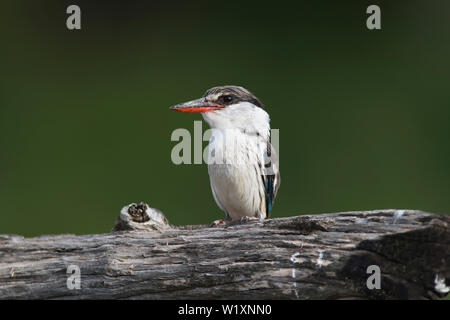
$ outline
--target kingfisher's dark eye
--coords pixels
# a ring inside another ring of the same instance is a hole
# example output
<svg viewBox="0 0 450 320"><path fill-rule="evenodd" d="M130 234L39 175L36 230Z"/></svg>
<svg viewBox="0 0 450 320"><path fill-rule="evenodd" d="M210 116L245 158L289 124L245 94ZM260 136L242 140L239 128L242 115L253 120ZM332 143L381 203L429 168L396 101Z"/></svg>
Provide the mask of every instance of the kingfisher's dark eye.
<svg viewBox="0 0 450 320"><path fill-rule="evenodd" d="M222 100L225 102L231 102L233 99L234 98L230 95L224 95L223 97L222 95Z"/></svg>

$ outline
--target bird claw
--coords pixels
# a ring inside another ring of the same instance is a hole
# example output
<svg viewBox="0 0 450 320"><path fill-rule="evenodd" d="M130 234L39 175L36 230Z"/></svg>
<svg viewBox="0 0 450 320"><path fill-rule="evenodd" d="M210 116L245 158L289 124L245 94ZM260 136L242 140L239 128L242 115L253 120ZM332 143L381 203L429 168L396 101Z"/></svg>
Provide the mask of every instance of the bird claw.
<svg viewBox="0 0 450 320"><path fill-rule="evenodd" d="M254 217L244 216L240 219L240 222L245 223L253 221L258 221L262 220L258 217Z"/></svg>
<svg viewBox="0 0 450 320"><path fill-rule="evenodd" d="M225 218L227 219L221 219L213 221L210 225L210 227L215 227L224 226L232 220L229 218Z"/></svg>
<svg viewBox="0 0 450 320"><path fill-rule="evenodd" d="M243 216L242 218L238 220L232 221L231 218L221 219L213 221L209 226L212 227L226 226L230 226L248 223L249 222L257 222L263 220L263 218L259 217L255 217Z"/></svg>
<svg viewBox="0 0 450 320"><path fill-rule="evenodd" d="M258 222L264 220L259 217L255 217L243 216L241 219L232 221L227 224L227 226L233 226L245 224L251 222Z"/></svg>

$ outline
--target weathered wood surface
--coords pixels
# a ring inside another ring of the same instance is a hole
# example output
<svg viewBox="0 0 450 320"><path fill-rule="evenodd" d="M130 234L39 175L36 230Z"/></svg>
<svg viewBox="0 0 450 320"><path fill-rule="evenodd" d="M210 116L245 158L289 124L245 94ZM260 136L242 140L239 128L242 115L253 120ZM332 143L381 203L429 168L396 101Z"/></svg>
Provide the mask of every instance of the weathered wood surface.
<svg viewBox="0 0 450 320"><path fill-rule="evenodd" d="M132 214L123 209L115 229L141 229L90 235L57 235L29 238L13 235L0 235L0 299L253 299L436 299L445 295L450 278L450 216L411 210L385 210L314 215L245 222L229 226L210 228L206 226L174 227L158 217L158 212L150 219L140 219L136 211ZM68 290L67 285L67 269L69 265L78 265L81 271L81 289ZM368 278L367 267L371 265L378 265L381 271L381 289L368 290L366 283Z"/></svg>

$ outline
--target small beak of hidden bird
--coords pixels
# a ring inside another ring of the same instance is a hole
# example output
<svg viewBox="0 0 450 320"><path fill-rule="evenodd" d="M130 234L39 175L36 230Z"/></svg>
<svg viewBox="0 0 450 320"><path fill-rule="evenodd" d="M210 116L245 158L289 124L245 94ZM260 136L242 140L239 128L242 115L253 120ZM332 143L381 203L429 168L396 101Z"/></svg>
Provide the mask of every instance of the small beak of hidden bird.
<svg viewBox="0 0 450 320"><path fill-rule="evenodd" d="M270 142L270 118L259 99L246 89L239 86L221 86L208 89L201 98L174 105L169 109L189 113L201 113L204 119L212 129L208 152L208 170L213 196L219 208L225 212L226 219L213 221L214 226L228 221L246 219L262 219L269 218L280 183L280 177L277 154Z"/></svg>

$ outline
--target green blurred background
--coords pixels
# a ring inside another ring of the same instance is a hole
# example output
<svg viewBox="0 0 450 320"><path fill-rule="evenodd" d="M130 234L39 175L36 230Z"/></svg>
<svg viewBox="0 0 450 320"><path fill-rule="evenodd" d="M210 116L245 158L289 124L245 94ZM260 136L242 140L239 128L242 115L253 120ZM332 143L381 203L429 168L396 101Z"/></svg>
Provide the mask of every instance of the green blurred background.
<svg viewBox="0 0 450 320"><path fill-rule="evenodd" d="M202 119L200 115L171 112L170 105L201 96L208 87L226 84L241 85L251 90L264 102L272 120L272 128L280 128L280 162L282 181L272 217L328 212L388 208L411 208L443 213L450 213L450 69L450 1L247 1L30 1L1 1L0 44L0 233L14 233L29 236L58 233L108 233L123 205L142 200L162 210L173 224L200 224L224 217L212 198L206 165L173 165L170 156L174 144L170 139L173 129L186 128L193 133L193 121ZM82 30L69 32L66 27L66 7L71 4L80 5L82 13ZM366 27L366 7L377 3L382 9L382 31L369 31Z"/></svg>

